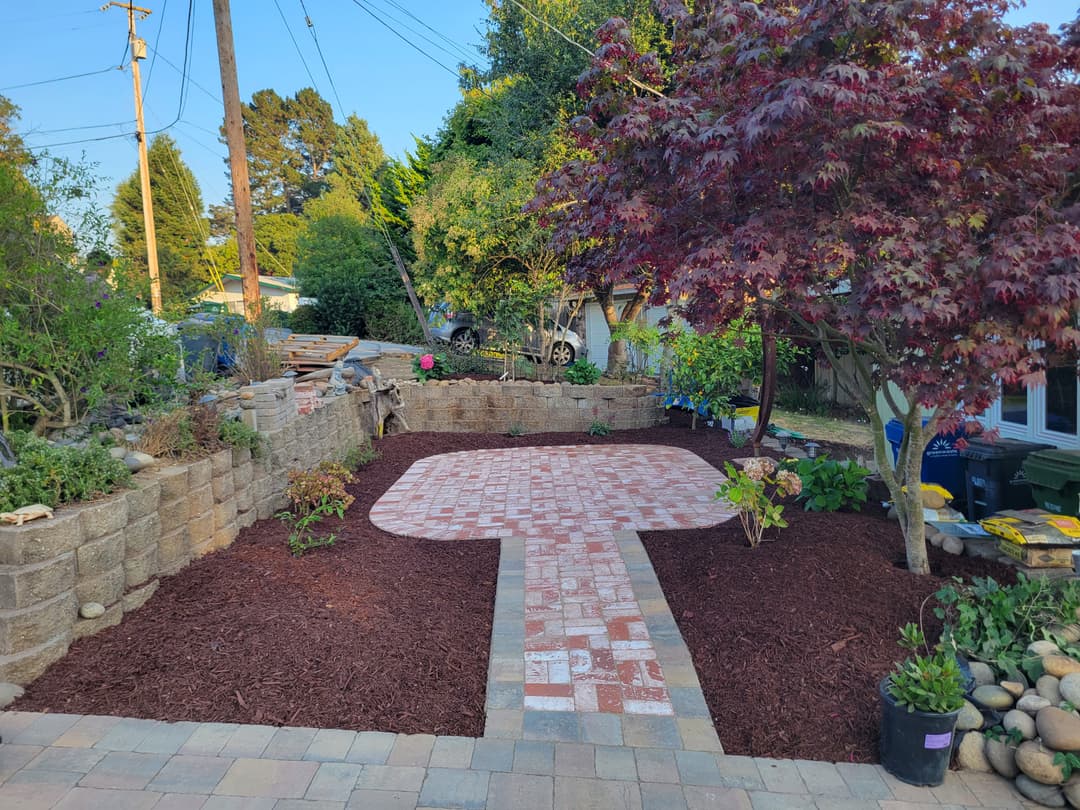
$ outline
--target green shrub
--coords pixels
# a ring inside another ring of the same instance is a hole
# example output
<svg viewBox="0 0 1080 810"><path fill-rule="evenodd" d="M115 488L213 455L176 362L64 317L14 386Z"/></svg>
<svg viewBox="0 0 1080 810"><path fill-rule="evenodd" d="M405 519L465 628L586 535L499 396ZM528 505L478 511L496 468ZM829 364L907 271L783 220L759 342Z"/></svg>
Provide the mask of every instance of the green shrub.
<svg viewBox="0 0 1080 810"><path fill-rule="evenodd" d="M775 403L777 408L797 413L820 416L827 416L831 410L831 404L826 397L823 389L815 386L807 387L788 382L778 384Z"/></svg>
<svg viewBox="0 0 1080 810"><path fill-rule="evenodd" d="M387 301L378 306L370 308L365 315L366 338L375 340L408 344L423 343L424 335L414 310L408 301Z"/></svg>
<svg viewBox="0 0 1080 810"><path fill-rule="evenodd" d="M289 326L294 333L303 334L314 334L319 333L320 328L317 313L315 307L311 305L305 304L297 307L290 313L289 320Z"/></svg>
<svg viewBox="0 0 1080 810"><path fill-rule="evenodd" d="M850 460L836 461L824 455L813 459L800 459L794 468L802 481L803 487L799 497L807 511L827 511L850 510L859 511L867 499L868 489L867 477L871 471Z"/></svg>
<svg viewBox="0 0 1080 810"><path fill-rule="evenodd" d="M1040 577L1030 579L1018 572L1016 585L1001 585L991 578L973 577L970 584L965 585L959 579L934 594L943 607L935 608L935 615L945 621L944 636L954 643L959 651L972 659L987 663L1014 679L1022 672L1034 681L1042 671L1038 658L1027 656L1026 649L1030 641L1050 638L1075 658L1080 658L1080 649L1047 628L1076 622L1076 610L1080 605L1080 580L1072 579L1047 580Z"/></svg>
<svg viewBox="0 0 1080 810"><path fill-rule="evenodd" d="M341 465L347 469L354 472L364 465L376 460L380 457L380 453L373 447L370 437L364 436L363 440L358 444L351 447L342 454Z"/></svg>
<svg viewBox="0 0 1080 810"><path fill-rule="evenodd" d="M900 706L907 707L908 712L918 711L936 713L947 713L959 709L963 706L966 682L954 652L941 643L932 651L926 650L927 655L921 655L916 651L921 647L926 647L924 635L914 623L908 623L901 631L900 645L911 650L912 654L904 661L896 665L889 678L888 691Z"/></svg>
<svg viewBox="0 0 1080 810"><path fill-rule="evenodd" d="M606 422L598 419L593 421L587 431L590 436L605 436L610 434L612 430L611 426Z"/></svg>
<svg viewBox="0 0 1080 810"><path fill-rule="evenodd" d="M96 444L85 448L49 445L46 441L27 433L13 432L9 437L18 461L15 467L0 470L0 511L10 511L23 506L38 503L51 507L93 498L129 484L131 473L123 462L112 457L107 449Z"/></svg>
<svg viewBox="0 0 1080 810"><path fill-rule="evenodd" d="M289 472L289 483L285 493L293 509L279 512L275 516L291 529L288 541L290 552L295 556L302 556L303 552L319 547L332 546L336 539L335 533L320 537L314 534L314 526L324 518L335 514L341 520L347 508L354 502L354 497L347 493L345 485L355 480L350 471L340 463L324 461L311 471L293 470Z"/></svg>
<svg viewBox="0 0 1080 810"><path fill-rule="evenodd" d="M564 377L566 381L573 384L586 385L591 385L596 383L600 379L601 373L600 369L594 364L583 358L579 358L566 368L564 372Z"/></svg>
<svg viewBox="0 0 1080 810"><path fill-rule="evenodd" d="M263 437L257 431L238 419L222 419L219 429L219 437L225 444L239 448L246 448L251 451L253 457L259 458L263 450Z"/></svg>

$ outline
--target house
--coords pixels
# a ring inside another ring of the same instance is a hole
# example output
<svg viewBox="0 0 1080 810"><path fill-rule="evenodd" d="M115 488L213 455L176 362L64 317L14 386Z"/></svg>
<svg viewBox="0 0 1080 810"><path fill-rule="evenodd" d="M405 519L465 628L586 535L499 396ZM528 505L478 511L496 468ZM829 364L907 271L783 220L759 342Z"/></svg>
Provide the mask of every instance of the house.
<svg viewBox="0 0 1080 810"><path fill-rule="evenodd" d="M571 326L585 339L588 359L603 371L607 370L608 349L611 342L609 329L601 307L594 297L590 294ZM639 320L649 326L657 326L659 322L670 314L668 306L648 306L643 309ZM617 311L621 312L634 296L635 288L631 285L618 285L614 292L614 300ZM650 367L655 367L658 357L651 357Z"/></svg>
<svg viewBox="0 0 1080 810"><path fill-rule="evenodd" d="M241 275L229 273L221 276L223 290L212 284L197 293L194 298L202 305L242 314L244 310ZM259 275L260 296L268 307L285 312L292 312L300 304L299 297L298 284L295 278Z"/></svg>
<svg viewBox="0 0 1080 810"><path fill-rule="evenodd" d="M1052 444L1063 449L1080 449L1080 381L1076 364L1063 364L1050 367L1046 373L1046 385L1025 389L1021 386L1005 387L1000 398L979 417L986 428L996 428L1002 437Z"/></svg>

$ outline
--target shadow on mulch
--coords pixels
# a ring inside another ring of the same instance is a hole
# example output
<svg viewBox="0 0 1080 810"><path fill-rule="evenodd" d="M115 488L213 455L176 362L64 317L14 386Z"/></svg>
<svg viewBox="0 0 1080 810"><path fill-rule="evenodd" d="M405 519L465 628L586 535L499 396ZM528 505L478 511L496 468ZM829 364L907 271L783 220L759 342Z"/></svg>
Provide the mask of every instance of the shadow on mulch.
<svg viewBox="0 0 1080 810"><path fill-rule="evenodd" d="M519 436L419 433L389 437L376 443L382 458L364 467L350 490L357 498L344 521L324 524L340 536L335 546L294 559L287 554L285 529L273 519L243 530L234 544L163 580L157 595L119 625L77 643L10 708L179 720L234 722L476 736L481 735L498 550L492 541L445 543L404 539L377 530L366 517L370 506L414 461L433 454L473 449L558 444L656 443L684 447L714 464L751 453L749 448L731 448L722 430L689 430L685 415L673 412L671 425L595 438L579 432ZM811 514L789 506L790 526L777 541L749 550L736 521L708 530L644 533L643 538L692 656L727 753L840 761L876 761L878 680L898 656L897 627L917 618L921 602L952 573L1011 575L993 562L934 554L935 577L916 577L893 565L904 557L898 526L874 515Z"/></svg>

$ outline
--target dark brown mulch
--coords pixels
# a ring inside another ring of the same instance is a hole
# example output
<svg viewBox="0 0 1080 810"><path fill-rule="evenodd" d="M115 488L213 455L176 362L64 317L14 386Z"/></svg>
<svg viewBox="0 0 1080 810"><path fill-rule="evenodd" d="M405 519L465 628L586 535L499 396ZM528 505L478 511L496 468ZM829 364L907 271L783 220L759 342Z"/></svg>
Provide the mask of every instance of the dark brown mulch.
<svg viewBox="0 0 1080 810"><path fill-rule="evenodd" d="M337 545L294 559L285 552L285 530L275 521L263 521L243 531L235 544L164 580L157 596L119 626L78 642L12 708L205 721L223 721L471 735L481 732L498 544L484 541L447 544L403 539L382 533L367 521L368 508L416 459L439 452L542 444L653 443L685 447L716 465L751 451L729 447L721 430L689 430L682 414L673 414L673 425L601 437L570 433L519 436L420 433L389 437L376 444L382 458L365 467L351 490L358 498L342 527ZM807 514L794 506L781 539L750 551L736 522L711 530L647 533L643 537L694 660L725 748L729 753L831 760L875 761L878 713L876 683L898 656L897 627L917 618L921 602L952 573L1010 575L995 563L934 554L935 577L916 577L896 565L904 556L898 526L875 514Z"/></svg>

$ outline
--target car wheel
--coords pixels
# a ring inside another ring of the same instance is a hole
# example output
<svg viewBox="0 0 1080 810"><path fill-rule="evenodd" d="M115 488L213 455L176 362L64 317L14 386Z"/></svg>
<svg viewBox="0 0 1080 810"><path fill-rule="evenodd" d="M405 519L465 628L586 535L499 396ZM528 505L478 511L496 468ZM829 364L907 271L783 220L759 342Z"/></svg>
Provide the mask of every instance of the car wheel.
<svg viewBox="0 0 1080 810"><path fill-rule="evenodd" d="M465 355L474 352L477 348L479 343L477 334L470 329L461 329L452 334L449 344L452 353Z"/></svg>
<svg viewBox="0 0 1080 810"><path fill-rule="evenodd" d="M574 362L575 354L573 347L567 343L563 342L558 342L553 346L551 354L551 362L556 365L563 366L569 365Z"/></svg>

